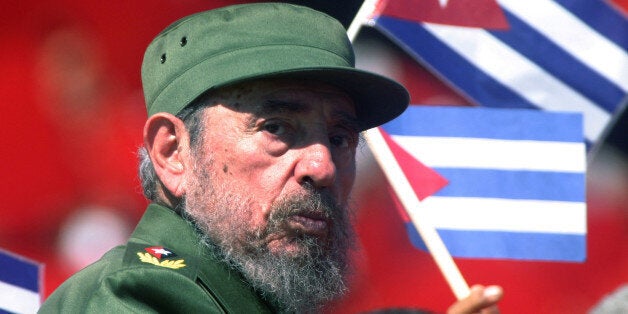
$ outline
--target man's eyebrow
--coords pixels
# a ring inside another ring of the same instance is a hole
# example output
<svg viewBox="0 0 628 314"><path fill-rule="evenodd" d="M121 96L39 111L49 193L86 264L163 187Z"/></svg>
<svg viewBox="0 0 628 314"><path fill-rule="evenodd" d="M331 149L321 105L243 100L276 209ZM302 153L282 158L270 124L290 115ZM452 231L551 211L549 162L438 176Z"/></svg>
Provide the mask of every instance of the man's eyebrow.
<svg viewBox="0 0 628 314"><path fill-rule="evenodd" d="M334 115L334 119L339 122L337 124L341 125L341 126L349 129L357 133L361 131L361 125L357 117L348 113L344 112L336 112Z"/></svg>
<svg viewBox="0 0 628 314"><path fill-rule="evenodd" d="M268 100L263 103L255 106L255 113L259 115L264 115L282 113L302 113L311 110L310 107L298 102L279 100ZM358 132L361 130L361 125L358 119L353 115L342 111L338 111L333 114L333 119L340 125L353 131Z"/></svg>

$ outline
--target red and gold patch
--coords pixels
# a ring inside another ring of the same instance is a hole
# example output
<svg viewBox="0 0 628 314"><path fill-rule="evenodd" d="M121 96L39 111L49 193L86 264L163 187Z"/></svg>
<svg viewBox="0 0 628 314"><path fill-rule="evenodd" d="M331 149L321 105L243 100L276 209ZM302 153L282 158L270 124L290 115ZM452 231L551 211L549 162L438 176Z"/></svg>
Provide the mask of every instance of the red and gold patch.
<svg viewBox="0 0 628 314"><path fill-rule="evenodd" d="M155 246L144 248L145 252L136 252L141 262L152 264L157 266L169 268L173 269L177 269L182 268L186 266L185 261L182 259L175 260L167 259L161 259L165 258L178 256L174 252L162 246Z"/></svg>

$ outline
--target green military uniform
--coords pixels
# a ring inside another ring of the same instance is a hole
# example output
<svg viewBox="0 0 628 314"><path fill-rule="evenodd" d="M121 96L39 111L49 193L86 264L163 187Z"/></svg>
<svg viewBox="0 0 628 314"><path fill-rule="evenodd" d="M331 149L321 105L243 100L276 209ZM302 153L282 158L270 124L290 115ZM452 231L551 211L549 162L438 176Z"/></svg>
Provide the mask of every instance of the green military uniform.
<svg viewBox="0 0 628 314"><path fill-rule="evenodd" d="M272 311L270 307L243 279L239 273L231 269L225 264L216 260L206 246L200 243L199 235L191 225L167 207L151 204L126 245L114 248L96 262L75 275L58 288L46 301L40 309L41 313L131 312L227 313L268 313Z"/></svg>

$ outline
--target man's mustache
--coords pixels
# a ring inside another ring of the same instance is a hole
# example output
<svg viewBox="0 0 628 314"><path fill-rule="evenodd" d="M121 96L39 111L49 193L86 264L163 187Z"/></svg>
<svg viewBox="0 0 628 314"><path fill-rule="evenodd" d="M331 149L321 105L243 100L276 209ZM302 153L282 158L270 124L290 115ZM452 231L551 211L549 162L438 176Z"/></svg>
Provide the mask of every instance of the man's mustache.
<svg viewBox="0 0 628 314"><path fill-rule="evenodd" d="M335 213L338 213L338 211L343 210L336 200L330 193L314 191L295 195L281 201L272 207L270 216L270 220L284 220L296 215L311 216L317 216L326 219L332 219Z"/></svg>

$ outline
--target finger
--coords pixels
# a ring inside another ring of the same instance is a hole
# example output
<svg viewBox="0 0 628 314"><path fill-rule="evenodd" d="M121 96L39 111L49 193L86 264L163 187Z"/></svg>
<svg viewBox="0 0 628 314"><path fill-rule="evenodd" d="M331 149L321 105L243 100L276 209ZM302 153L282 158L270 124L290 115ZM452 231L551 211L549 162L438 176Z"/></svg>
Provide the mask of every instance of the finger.
<svg viewBox="0 0 628 314"><path fill-rule="evenodd" d="M447 314L464 314L481 313L499 313L496 304L503 297L503 291L501 287L497 286L491 286L485 287L480 285L476 285L471 288L469 296L453 304L448 310Z"/></svg>

